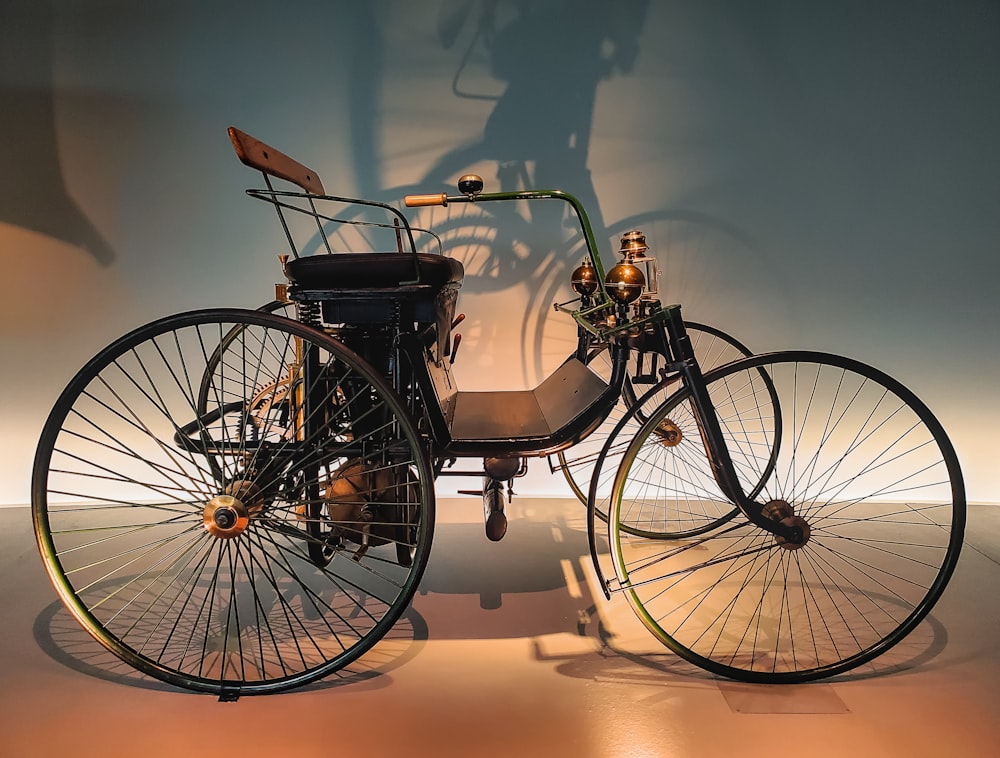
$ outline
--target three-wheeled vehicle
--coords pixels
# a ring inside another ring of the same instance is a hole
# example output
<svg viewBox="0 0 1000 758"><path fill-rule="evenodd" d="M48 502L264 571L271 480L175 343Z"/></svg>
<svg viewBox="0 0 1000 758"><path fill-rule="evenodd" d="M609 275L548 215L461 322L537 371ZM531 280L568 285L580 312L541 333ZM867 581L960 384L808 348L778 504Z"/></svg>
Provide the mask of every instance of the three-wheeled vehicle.
<svg viewBox="0 0 1000 758"><path fill-rule="evenodd" d="M410 209L496 203L561 204L578 225L588 252L567 283L575 292L554 309L576 326L576 348L533 390L461 391L453 376L463 267L394 205L328 195L315 171L233 127L231 141L241 162L262 172L265 187L247 193L275 208L289 244L277 297L259 310L206 309L169 316L137 328L102 350L73 378L54 406L40 438L33 471L33 520L47 574L68 610L106 648L147 674L179 686L229 697L278 691L312 681L355 662L384 637L411 602L427 562L434 528L436 478L457 473L476 475L489 539L504 536L510 483L540 456L564 471L588 509L591 550L600 588L626 597L645 626L673 652L716 674L754 682L800 682L844 672L881 654L913 630L939 598L959 558L966 502L957 457L940 424L912 392L877 369L833 354L799 351L755 355L716 328L683 322L680 307L659 302L654 262L670 250L650 251L640 228L622 236L618 260L607 269L584 209L572 195L554 190L487 193L477 176L462 177L457 192L404 197ZM385 246L340 247L344 230L388 237ZM728 346L725 360L707 366L701 341Z"/></svg>

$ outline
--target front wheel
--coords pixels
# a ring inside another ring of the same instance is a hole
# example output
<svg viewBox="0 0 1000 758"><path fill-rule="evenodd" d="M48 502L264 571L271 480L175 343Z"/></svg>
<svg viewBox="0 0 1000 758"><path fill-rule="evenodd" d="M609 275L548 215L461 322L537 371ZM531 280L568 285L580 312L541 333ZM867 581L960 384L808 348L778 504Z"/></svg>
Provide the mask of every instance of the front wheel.
<svg viewBox="0 0 1000 758"><path fill-rule="evenodd" d="M882 372L849 359L820 353L792 352L751 357L718 369L704 378L738 476L745 487L758 485L752 496L770 517L800 526L807 539L792 545L740 516L699 537L671 542L636 535L637 528L671 519L672 512L688 508L691 497L723 507L728 502L717 485L699 436L688 436L676 447L665 449L660 431L665 420L695 418L688 389L679 391L649 418L624 452L613 486L609 523L612 558L618 582L639 618L660 641L687 660L719 675L751 682L800 682L842 673L874 658L900 641L925 617L945 588L959 557L965 522L965 493L957 457L940 424L912 393ZM778 421L784 431L776 459L770 440Z"/></svg>
<svg viewBox="0 0 1000 758"><path fill-rule="evenodd" d="M33 475L33 519L38 544L50 578L64 604L95 639L139 670L178 686L212 693L266 693L304 684L348 665L378 643L408 606L428 560L434 511L433 479L423 443L400 398L373 368L338 342L305 325L263 312L211 309L172 316L140 328L104 349L73 379L50 414L37 449Z"/></svg>

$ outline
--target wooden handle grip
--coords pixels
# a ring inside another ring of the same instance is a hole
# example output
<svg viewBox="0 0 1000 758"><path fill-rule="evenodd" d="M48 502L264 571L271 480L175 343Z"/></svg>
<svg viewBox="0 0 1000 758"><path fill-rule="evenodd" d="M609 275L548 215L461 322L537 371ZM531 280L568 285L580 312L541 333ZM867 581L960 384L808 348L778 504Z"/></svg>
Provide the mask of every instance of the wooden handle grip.
<svg viewBox="0 0 1000 758"><path fill-rule="evenodd" d="M438 205L443 206L447 206L447 195L443 193L439 194L415 195L408 195L404 197L404 202L407 207L414 207L433 206Z"/></svg>

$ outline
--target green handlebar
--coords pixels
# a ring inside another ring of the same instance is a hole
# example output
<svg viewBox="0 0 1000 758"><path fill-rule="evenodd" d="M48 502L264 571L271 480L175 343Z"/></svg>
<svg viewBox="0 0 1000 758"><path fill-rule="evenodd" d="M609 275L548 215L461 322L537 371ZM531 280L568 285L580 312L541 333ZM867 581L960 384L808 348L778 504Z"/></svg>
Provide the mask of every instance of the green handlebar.
<svg viewBox="0 0 1000 758"><path fill-rule="evenodd" d="M560 190L523 190L525 191L486 193L450 196L444 194L410 195L403 199L407 207L417 207L435 205L446 206L451 203L470 203L518 200L558 199L567 202L573 209L577 216L585 241L590 261L596 272L602 299L607 299L605 284L605 271L586 210L575 196Z"/></svg>

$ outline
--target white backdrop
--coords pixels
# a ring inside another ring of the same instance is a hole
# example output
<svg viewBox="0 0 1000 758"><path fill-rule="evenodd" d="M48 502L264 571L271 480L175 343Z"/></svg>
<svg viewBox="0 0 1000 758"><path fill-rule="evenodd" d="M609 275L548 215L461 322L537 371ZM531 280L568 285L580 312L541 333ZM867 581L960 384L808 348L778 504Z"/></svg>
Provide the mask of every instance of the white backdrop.
<svg viewBox="0 0 1000 758"><path fill-rule="evenodd" d="M664 298L684 303L686 316L727 329L759 351L799 346L843 353L874 364L908 384L933 409L951 435L965 469L970 500L1000 502L997 466L1000 244L1000 10L991 0L938 2L651 2L295 2L7 0L0 9L0 252L4 266L0 503L28 503L31 460L43 419L63 386L88 357L125 330L172 311L218 305L255 306L271 298L281 233L268 209L242 195L258 179L233 156L224 129L233 123L299 158L320 173L329 192L393 198L476 169L494 190L508 183L507 172L525 168L528 184L563 188L582 196L608 234L638 214L665 262ZM568 273L579 261L559 259L559 226L537 238L498 243L489 267L466 283L460 308L470 316L457 372L462 389L530 387L545 372L561 338L548 310L552 298L569 297ZM519 491L535 495L569 492L539 460Z"/></svg>

